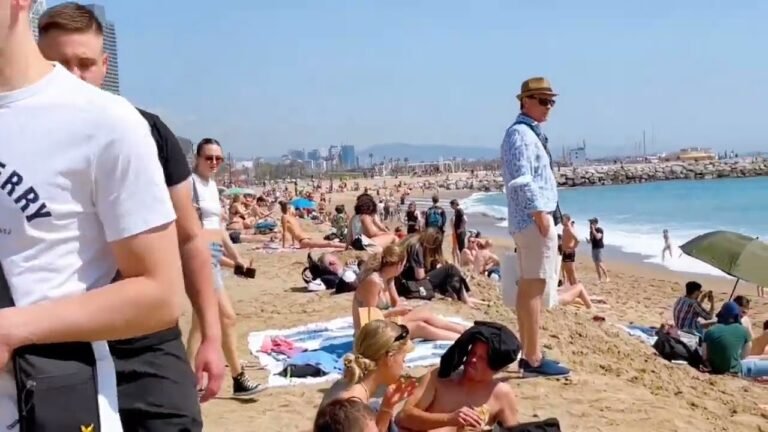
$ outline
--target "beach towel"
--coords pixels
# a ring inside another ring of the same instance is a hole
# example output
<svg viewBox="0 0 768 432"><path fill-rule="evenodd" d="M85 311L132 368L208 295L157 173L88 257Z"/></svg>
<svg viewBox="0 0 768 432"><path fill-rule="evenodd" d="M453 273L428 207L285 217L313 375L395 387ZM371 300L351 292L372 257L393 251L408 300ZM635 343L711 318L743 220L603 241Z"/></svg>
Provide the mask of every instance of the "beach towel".
<svg viewBox="0 0 768 432"><path fill-rule="evenodd" d="M286 329L268 330L250 333L248 337L248 345L250 351L270 374L267 381L267 387L278 387L320 383L340 379L343 366L342 357L352 350L354 329L352 318L348 317ZM319 377L296 378L284 377L279 375L291 362L291 358L283 354L273 352L268 354L262 351L265 338L273 338L279 337L292 343L294 347L301 349L305 352L322 352L324 357L333 356L337 363L336 372ZM442 355L453 343L449 341L433 341L415 340L414 345L414 351L406 356L406 368L433 366L439 364ZM471 323L455 317L447 317L448 320L471 327Z"/></svg>
<svg viewBox="0 0 768 432"><path fill-rule="evenodd" d="M519 275L517 254L514 252L507 252L501 258L500 274L501 278L502 298L504 304L508 307L514 309L516 306L518 287ZM548 309L554 309L558 304L558 284L560 272L561 260L557 260L555 271L547 280L546 286L542 302L542 306Z"/></svg>

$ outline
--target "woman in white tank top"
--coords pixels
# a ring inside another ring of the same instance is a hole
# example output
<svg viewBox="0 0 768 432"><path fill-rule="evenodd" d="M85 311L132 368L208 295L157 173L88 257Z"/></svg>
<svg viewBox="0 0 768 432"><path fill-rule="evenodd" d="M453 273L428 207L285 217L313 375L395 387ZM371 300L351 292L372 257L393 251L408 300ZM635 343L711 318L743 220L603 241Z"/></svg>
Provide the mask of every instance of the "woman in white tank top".
<svg viewBox="0 0 768 432"><path fill-rule="evenodd" d="M217 186L213 177L224 159L221 145L214 139L206 138L197 145L195 165L193 169L193 198L202 222L204 239L210 245L215 286L219 301L219 305L223 352L232 374L233 384L233 392L235 396L246 396L256 394L260 389L259 385L253 382L244 372L237 354L236 315L223 283L221 275L221 261L227 258L236 263L242 263L240 256L232 244L222 222L223 211ZM201 335L197 320L193 315L187 346L188 355L192 358L200 342Z"/></svg>

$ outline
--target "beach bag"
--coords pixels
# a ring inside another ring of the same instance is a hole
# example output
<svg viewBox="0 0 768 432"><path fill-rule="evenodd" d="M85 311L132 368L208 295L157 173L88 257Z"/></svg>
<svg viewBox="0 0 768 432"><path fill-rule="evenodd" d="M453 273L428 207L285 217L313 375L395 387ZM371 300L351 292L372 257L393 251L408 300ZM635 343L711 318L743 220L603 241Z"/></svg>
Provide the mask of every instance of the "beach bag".
<svg viewBox="0 0 768 432"><path fill-rule="evenodd" d="M274 232L277 226L277 223L273 221L261 221L256 224L254 228L256 234L268 234Z"/></svg>
<svg viewBox="0 0 768 432"><path fill-rule="evenodd" d="M685 362L690 366L698 370L703 364L703 359L699 351L691 349L685 342L664 332L659 332L656 342L654 342L653 347L659 355L666 360L672 362Z"/></svg>
<svg viewBox="0 0 768 432"><path fill-rule="evenodd" d="M443 224L443 218L441 212L441 207L432 207L427 210L426 217L426 221L425 226L428 228L440 228Z"/></svg>
<svg viewBox="0 0 768 432"><path fill-rule="evenodd" d="M69 342L53 344L38 344L19 347L12 354L13 373L17 392L18 419L9 425L9 430L18 425L20 432L71 430L76 431L86 428L90 431L97 432L101 431L98 402L99 396L97 386L96 361L92 344L87 342ZM15 305L9 285L0 265L0 308L12 307Z"/></svg>
<svg viewBox="0 0 768 432"><path fill-rule="evenodd" d="M399 277L398 277L395 284L397 293L400 297L408 299L431 300L435 297L435 292L428 278L418 281L407 281Z"/></svg>

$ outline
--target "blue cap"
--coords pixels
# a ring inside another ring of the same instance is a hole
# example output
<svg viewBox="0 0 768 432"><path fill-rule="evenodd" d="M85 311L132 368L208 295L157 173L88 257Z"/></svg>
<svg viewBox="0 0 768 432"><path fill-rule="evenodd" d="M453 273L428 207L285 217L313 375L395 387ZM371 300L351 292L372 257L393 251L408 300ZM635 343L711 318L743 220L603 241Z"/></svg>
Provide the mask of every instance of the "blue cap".
<svg viewBox="0 0 768 432"><path fill-rule="evenodd" d="M717 322L720 324L726 324L741 323L741 307L733 301L728 301L722 305L721 309L717 314Z"/></svg>

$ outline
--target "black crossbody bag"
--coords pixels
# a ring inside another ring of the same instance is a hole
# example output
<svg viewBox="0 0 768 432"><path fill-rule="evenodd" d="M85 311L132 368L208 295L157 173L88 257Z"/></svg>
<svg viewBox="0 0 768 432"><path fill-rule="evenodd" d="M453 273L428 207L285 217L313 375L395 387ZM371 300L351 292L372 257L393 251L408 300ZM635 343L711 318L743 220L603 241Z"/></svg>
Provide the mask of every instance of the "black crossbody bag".
<svg viewBox="0 0 768 432"><path fill-rule="evenodd" d="M18 419L0 426L0 431L3 426L9 430L18 425L21 432L70 431L101 432L101 428L99 415L96 361L92 345L88 342L70 342L66 343L29 345L17 348L12 354L13 370L17 391ZM0 265L0 308L15 307L10 287Z"/></svg>

